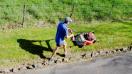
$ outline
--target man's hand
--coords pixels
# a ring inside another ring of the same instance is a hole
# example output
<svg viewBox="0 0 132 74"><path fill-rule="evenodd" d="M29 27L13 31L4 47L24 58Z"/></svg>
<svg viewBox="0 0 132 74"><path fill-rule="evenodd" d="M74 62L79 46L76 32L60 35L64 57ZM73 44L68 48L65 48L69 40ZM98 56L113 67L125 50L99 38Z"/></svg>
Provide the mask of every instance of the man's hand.
<svg viewBox="0 0 132 74"><path fill-rule="evenodd" d="M71 35L73 33L72 29L68 28L68 31Z"/></svg>

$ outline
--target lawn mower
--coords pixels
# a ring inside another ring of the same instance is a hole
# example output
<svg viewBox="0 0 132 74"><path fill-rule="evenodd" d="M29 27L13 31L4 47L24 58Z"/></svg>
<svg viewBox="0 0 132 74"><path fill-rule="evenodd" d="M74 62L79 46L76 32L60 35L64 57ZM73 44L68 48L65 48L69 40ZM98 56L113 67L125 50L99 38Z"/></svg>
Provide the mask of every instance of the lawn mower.
<svg viewBox="0 0 132 74"><path fill-rule="evenodd" d="M83 33L79 33L77 34L73 37L71 39L74 45L80 47L78 48L82 48L84 46L90 45L95 43L96 42L96 38L94 34L94 32L87 32Z"/></svg>

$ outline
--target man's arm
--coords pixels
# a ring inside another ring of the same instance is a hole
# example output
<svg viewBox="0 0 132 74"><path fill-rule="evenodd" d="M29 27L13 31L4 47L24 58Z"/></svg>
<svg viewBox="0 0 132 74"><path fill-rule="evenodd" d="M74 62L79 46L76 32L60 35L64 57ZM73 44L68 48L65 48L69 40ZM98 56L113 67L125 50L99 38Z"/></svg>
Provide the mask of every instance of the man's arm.
<svg viewBox="0 0 132 74"><path fill-rule="evenodd" d="M71 29L69 28L68 27L66 32L67 32L66 38L70 38L74 36L74 34L73 34Z"/></svg>
<svg viewBox="0 0 132 74"><path fill-rule="evenodd" d="M72 30L71 29L64 26L65 36L65 38L70 38L74 36L74 34L72 34Z"/></svg>
<svg viewBox="0 0 132 74"><path fill-rule="evenodd" d="M69 34L71 35L67 35L66 38L70 38L74 36L74 34Z"/></svg>

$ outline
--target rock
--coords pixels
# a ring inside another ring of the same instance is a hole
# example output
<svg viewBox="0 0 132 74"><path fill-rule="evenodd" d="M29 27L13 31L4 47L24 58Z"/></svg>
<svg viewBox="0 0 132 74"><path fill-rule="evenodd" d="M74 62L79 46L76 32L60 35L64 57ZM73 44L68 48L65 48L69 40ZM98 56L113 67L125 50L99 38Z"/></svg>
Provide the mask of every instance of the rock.
<svg viewBox="0 0 132 74"><path fill-rule="evenodd" d="M81 55L82 58L86 58L87 57L86 53L85 53Z"/></svg>
<svg viewBox="0 0 132 74"><path fill-rule="evenodd" d="M0 71L0 73L3 73L3 71Z"/></svg>
<svg viewBox="0 0 132 74"><path fill-rule="evenodd" d="M115 52L120 52L120 49L115 49Z"/></svg>
<svg viewBox="0 0 132 74"><path fill-rule="evenodd" d="M92 52L91 55L91 57L95 57L99 55L99 53L97 52Z"/></svg>
<svg viewBox="0 0 132 74"><path fill-rule="evenodd" d="M68 58L64 58L63 57L62 62L68 62L70 60Z"/></svg>
<svg viewBox="0 0 132 74"><path fill-rule="evenodd" d="M76 61L76 57L72 57L68 59L70 60L68 61ZM62 62L64 62L64 58L63 57Z"/></svg>
<svg viewBox="0 0 132 74"><path fill-rule="evenodd" d="M57 60L54 60L54 63L57 63Z"/></svg>
<svg viewBox="0 0 132 74"><path fill-rule="evenodd" d="M130 50L132 50L132 44L130 47Z"/></svg>
<svg viewBox="0 0 132 74"><path fill-rule="evenodd" d="M127 52L127 48L123 48L123 52Z"/></svg>
<svg viewBox="0 0 132 74"><path fill-rule="evenodd" d="M69 59L70 62L72 58L72 57L67 58ZM62 58L62 60L63 60L63 59Z"/></svg>
<svg viewBox="0 0 132 74"><path fill-rule="evenodd" d="M35 64L30 65L33 67L31 68L36 68L37 65Z"/></svg>
<svg viewBox="0 0 132 74"><path fill-rule="evenodd" d="M18 68L18 70L21 70L21 68Z"/></svg>
<svg viewBox="0 0 132 74"><path fill-rule="evenodd" d="M112 55L113 54L116 53L116 50L111 50Z"/></svg>
<svg viewBox="0 0 132 74"><path fill-rule="evenodd" d="M0 70L0 73L2 73L4 72Z"/></svg>
<svg viewBox="0 0 132 74"><path fill-rule="evenodd" d="M91 55L92 58L94 56L94 52L92 52Z"/></svg>
<svg viewBox="0 0 132 74"><path fill-rule="evenodd" d="M122 52L123 52L123 48L118 49Z"/></svg>
<svg viewBox="0 0 132 74"><path fill-rule="evenodd" d="M55 60L54 59L54 63L61 63L63 61L61 60L63 59L59 58Z"/></svg>
<svg viewBox="0 0 132 74"><path fill-rule="evenodd" d="M100 55L101 51L97 51L98 55Z"/></svg>
<svg viewBox="0 0 132 74"><path fill-rule="evenodd" d="M43 67L42 63L37 63L39 64L35 64L35 68L42 68Z"/></svg>
<svg viewBox="0 0 132 74"><path fill-rule="evenodd" d="M101 52L100 50L100 55L106 55L106 52L102 50Z"/></svg>
<svg viewBox="0 0 132 74"><path fill-rule="evenodd" d="M18 68L18 70L26 70L27 69L26 66L21 66L23 67Z"/></svg>
<svg viewBox="0 0 132 74"><path fill-rule="evenodd" d="M4 70L2 69L0 69L0 73L4 73Z"/></svg>
<svg viewBox="0 0 132 74"><path fill-rule="evenodd" d="M91 53L87 52L89 53L83 53L81 56L82 59L90 58L91 57Z"/></svg>
<svg viewBox="0 0 132 74"><path fill-rule="evenodd" d="M10 72L17 72L19 70L16 68L12 68L11 70L10 68Z"/></svg>
<svg viewBox="0 0 132 74"><path fill-rule="evenodd" d="M44 63L41 64L43 65L48 65L48 62L44 62Z"/></svg>
<svg viewBox="0 0 132 74"><path fill-rule="evenodd" d="M106 55L110 54L110 51L105 51Z"/></svg>
<svg viewBox="0 0 132 74"><path fill-rule="evenodd" d="M60 58L56 60L58 61L56 62L61 63L62 61L62 59Z"/></svg>
<svg viewBox="0 0 132 74"><path fill-rule="evenodd" d="M42 63L35 63L31 65L33 69L34 68L41 68L42 67Z"/></svg>
<svg viewBox="0 0 132 74"><path fill-rule="evenodd" d="M132 46L130 46L126 49L129 51L131 51L132 50Z"/></svg>
<svg viewBox="0 0 132 74"><path fill-rule="evenodd" d="M51 65L55 63L55 60L53 59L50 60L45 62L45 65Z"/></svg>
<svg viewBox="0 0 132 74"><path fill-rule="evenodd" d="M34 66L30 65L25 68L29 69L33 69L33 67Z"/></svg>
<svg viewBox="0 0 132 74"><path fill-rule="evenodd" d="M89 52L87 53L86 54L86 58L90 58L91 57L91 53Z"/></svg>
<svg viewBox="0 0 132 74"><path fill-rule="evenodd" d="M10 72L13 72L14 69L12 68L11 70L10 68Z"/></svg>
<svg viewBox="0 0 132 74"><path fill-rule="evenodd" d="M9 73L11 71L8 69L4 69L3 73Z"/></svg>

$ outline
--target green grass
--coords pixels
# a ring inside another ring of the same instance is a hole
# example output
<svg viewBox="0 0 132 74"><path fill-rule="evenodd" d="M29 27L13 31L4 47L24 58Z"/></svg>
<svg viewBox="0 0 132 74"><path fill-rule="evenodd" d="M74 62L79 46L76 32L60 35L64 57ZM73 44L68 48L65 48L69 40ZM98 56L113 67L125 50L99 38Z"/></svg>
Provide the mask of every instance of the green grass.
<svg viewBox="0 0 132 74"><path fill-rule="evenodd" d="M84 50L88 51L91 50L110 49L119 47L124 46L126 46L130 44L131 43L132 43L131 37L132 37L131 33L132 33L131 29L132 29L131 27L132 25L128 24L118 23L104 23L106 24L91 25L92 24L88 25L80 25L82 26L78 25L73 27L78 28L79 26L79 29L80 27L79 32L84 32L91 31L95 32L95 34L97 38L98 42L96 44L86 47L84 47Z"/></svg>
<svg viewBox="0 0 132 74"><path fill-rule="evenodd" d="M37 54L40 53L42 53L44 56L49 57L51 54L51 52L46 50L48 47L45 42L42 42L42 47L39 42L32 42L30 45L26 44L24 46L24 42L24 41L39 40L43 40L54 39L56 30L56 27L54 26L50 27L45 27L41 28L33 27L24 28L14 29L12 30L0 31L0 67L3 67L14 66L18 64L26 62L30 62L39 58L41 57ZM85 48L79 48L75 46L71 48L70 47L70 51L74 53L78 52L87 51L93 51L100 50L111 49L119 47L127 46L132 43L132 27L131 22L127 23L122 23L112 22L114 23L109 23L91 24L74 24L70 25L70 28L77 31L78 33L83 32L85 32L94 31L97 38L98 42L92 45L84 47ZM56 41L52 40L50 42L51 47L54 48L55 48L55 42ZM68 46L71 45L73 46L72 42L68 39L67 38L68 44ZM19 40L23 41L23 44L17 41ZM62 50L58 51L61 53L62 53ZM75 32L74 34L76 34Z"/></svg>
<svg viewBox="0 0 132 74"><path fill-rule="evenodd" d="M132 17L132 1L130 0L0 0L0 25L3 25L7 23L7 22L11 22L20 23L22 22L23 11L23 7L24 3L26 5L25 14L25 23L31 23L31 19L33 23L33 21L43 20L46 24L46 22L55 24L54 23L58 22L58 18L62 18L71 14L72 8L74 6L73 14L72 16L76 21L76 22L81 20L82 22L85 21L90 22L94 20L101 21L112 20L127 19Z"/></svg>

